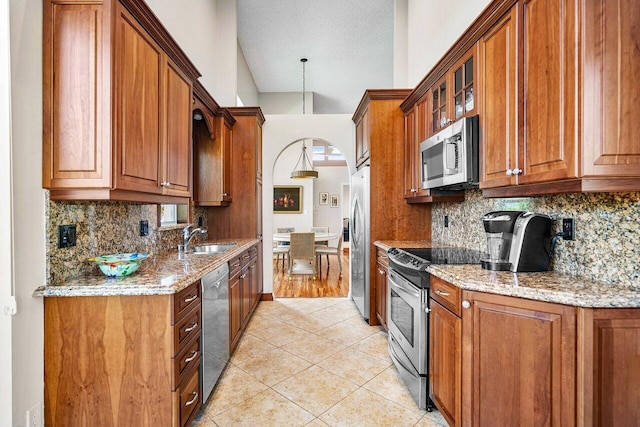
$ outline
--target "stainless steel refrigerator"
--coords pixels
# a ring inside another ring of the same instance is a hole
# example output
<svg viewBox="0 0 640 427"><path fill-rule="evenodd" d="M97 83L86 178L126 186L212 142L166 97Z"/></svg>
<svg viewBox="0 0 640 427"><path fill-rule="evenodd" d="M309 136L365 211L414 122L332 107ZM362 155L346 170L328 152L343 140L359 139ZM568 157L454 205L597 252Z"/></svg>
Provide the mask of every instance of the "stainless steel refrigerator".
<svg viewBox="0 0 640 427"><path fill-rule="evenodd" d="M350 294L362 316L368 321L370 310L370 279L369 275L370 245L370 171L369 166L364 166L352 175L351 184L352 195L350 217L350 231L351 235L350 248L351 265L350 270L351 280Z"/></svg>

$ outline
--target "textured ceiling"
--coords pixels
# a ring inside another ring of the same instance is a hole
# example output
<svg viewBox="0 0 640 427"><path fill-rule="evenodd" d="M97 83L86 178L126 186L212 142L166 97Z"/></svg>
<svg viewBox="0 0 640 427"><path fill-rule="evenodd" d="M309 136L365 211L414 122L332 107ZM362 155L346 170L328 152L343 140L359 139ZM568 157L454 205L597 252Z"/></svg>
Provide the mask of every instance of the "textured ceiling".
<svg viewBox="0 0 640 427"><path fill-rule="evenodd" d="M365 89L382 88L391 88L393 84L393 0L237 0L238 24L238 39L259 92L300 92L302 88L302 65L299 59L305 57L309 59L306 65L306 90L314 92L314 114L338 114L353 113Z"/></svg>

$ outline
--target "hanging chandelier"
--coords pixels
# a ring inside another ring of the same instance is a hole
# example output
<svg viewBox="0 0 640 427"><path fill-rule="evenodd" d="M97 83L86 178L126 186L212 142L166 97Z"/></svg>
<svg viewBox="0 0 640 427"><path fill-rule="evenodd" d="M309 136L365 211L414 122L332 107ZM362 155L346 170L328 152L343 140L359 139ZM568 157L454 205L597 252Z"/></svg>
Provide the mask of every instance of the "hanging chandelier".
<svg viewBox="0 0 640 427"><path fill-rule="evenodd" d="M303 139L302 152L291 174L291 179L318 178L318 172L314 170L313 165L308 156L306 150L306 141ZM302 77L303 75L302 84L302 94L303 116L305 113L305 63L308 61L306 57L299 60L302 62L303 70Z"/></svg>

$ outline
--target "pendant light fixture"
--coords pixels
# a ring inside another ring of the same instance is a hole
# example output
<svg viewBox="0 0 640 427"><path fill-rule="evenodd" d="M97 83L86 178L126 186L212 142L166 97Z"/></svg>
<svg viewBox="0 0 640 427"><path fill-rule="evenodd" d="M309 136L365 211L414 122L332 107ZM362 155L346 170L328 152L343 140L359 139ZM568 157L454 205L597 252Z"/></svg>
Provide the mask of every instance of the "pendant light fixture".
<svg viewBox="0 0 640 427"><path fill-rule="evenodd" d="M291 174L291 178L293 179L318 178L318 172L314 170L312 163L309 158L306 151L306 141L303 139L302 152ZM305 113L305 63L308 61L306 57L299 60L302 62L303 74L302 100L303 110L303 116Z"/></svg>

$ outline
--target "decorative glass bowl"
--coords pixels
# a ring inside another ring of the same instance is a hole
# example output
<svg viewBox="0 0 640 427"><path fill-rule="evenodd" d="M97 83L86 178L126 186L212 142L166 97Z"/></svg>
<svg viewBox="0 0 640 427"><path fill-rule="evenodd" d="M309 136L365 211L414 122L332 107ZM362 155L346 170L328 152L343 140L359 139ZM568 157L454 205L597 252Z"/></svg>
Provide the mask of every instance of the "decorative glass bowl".
<svg viewBox="0 0 640 427"><path fill-rule="evenodd" d="M102 273L109 277L121 277L131 275L139 269L141 262L149 256L148 253L124 253L105 255L91 258L88 260L96 263L100 269Z"/></svg>

